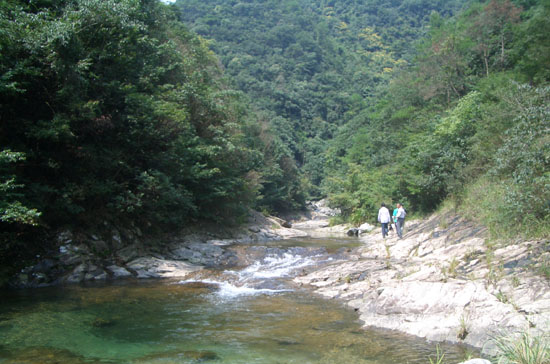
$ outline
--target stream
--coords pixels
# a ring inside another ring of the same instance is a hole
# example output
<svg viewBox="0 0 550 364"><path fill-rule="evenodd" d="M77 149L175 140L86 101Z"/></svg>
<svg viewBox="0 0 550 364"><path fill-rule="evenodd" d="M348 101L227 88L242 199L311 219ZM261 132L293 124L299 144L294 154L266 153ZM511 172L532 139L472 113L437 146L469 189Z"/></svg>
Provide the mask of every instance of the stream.
<svg viewBox="0 0 550 364"><path fill-rule="evenodd" d="M345 258L345 252L359 245L356 239L301 239L275 242L256 246L240 246L232 247L249 258L250 264L235 270L204 270L185 280L130 280L81 285L1 292L0 311L0 363L20 364L141 363L253 363L264 364L353 363L357 364L428 363L430 357L435 361L436 343L384 330L364 329L355 312L339 302L327 300L312 294L306 287L298 287L291 282L291 278L312 267ZM454 345L440 344L447 363L457 363L473 352L468 348Z"/></svg>

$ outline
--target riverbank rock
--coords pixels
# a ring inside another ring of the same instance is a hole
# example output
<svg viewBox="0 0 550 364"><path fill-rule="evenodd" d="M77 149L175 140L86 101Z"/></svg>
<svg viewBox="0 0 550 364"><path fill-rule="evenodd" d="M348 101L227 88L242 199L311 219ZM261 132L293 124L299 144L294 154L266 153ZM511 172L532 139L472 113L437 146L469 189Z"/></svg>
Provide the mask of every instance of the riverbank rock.
<svg viewBox="0 0 550 364"><path fill-rule="evenodd" d="M101 267L95 265L91 263L82 263L77 266L67 275L63 278L60 279L60 282L67 283L79 283L83 281L100 280L106 280L109 276L107 272Z"/></svg>
<svg viewBox="0 0 550 364"><path fill-rule="evenodd" d="M321 199L323 200L313 201L308 203L307 206L308 210L310 210L312 214L312 219L324 218L329 217L339 216L341 213L340 209L336 209L329 207L327 199Z"/></svg>
<svg viewBox="0 0 550 364"><path fill-rule="evenodd" d="M127 264L127 267L136 272L137 278L183 278L192 273L202 269L202 267L190 264L182 261L161 259L152 257L141 257Z"/></svg>
<svg viewBox="0 0 550 364"><path fill-rule="evenodd" d="M349 236L359 236L363 234L368 233L374 230L375 228L374 226L367 223L363 223L360 227L356 228L351 228L347 230L346 234Z"/></svg>
<svg viewBox="0 0 550 364"><path fill-rule="evenodd" d="M294 223L293 226L295 229L310 230L318 229L328 227L330 224L328 219L321 219L317 220L310 220Z"/></svg>
<svg viewBox="0 0 550 364"><path fill-rule="evenodd" d="M127 270L126 268L115 265L111 265L106 267L107 271L109 272L111 277L115 279L131 277L132 273Z"/></svg>
<svg viewBox="0 0 550 364"><path fill-rule="evenodd" d="M372 225L367 223L364 223L358 228L359 232L358 230L359 235L371 232L372 231L375 229L375 226Z"/></svg>
<svg viewBox="0 0 550 364"><path fill-rule="evenodd" d="M315 234L318 229L329 227L331 218L340 215L340 210L336 209L330 208L327 201L323 199L324 200L315 201L307 203L307 213L298 220L293 223L293 228L306 231L311 235Z"/></svg>
<svg viewBox="0 0 550 364"><path fill-rule="evenodd" d="M338 225L321 227L317 227L307 230L306 230L309 236L314 237L320 238L327 237L345 237L347 234L347 232L350 228L350 226L346 224L340 224Z"/></svg>
<svg viewBox="0 0 550 364"><path fill-rule="evenodd" d="M330 298L342 300L358 312L365 325L391 329L437 341L459 342L482 348L487 353L493 353L495 349L490 336L497 336L504 331L513 332L528 330L541 333L550 331L550 282L542 277L536 267L550 259L546 242L489 242L483 228L452 214L434 215L425 221L407 221L403 239L397 239L394 232L384 240L378 232L363 235L359 238L365 245L353 251L347 261L339 261L294 279L296 283L312 287L317 293Z"/></svg>
<svg viewBox="0 0 550 364"><path fill-rule="evenodd" d="M290 228L290 223L282 219L265 215L251 210L245 225L235 226L204 222L167 236L146 237L137 226L118 228L106 222L95 228L93 232L81 232L61 231L55 238L56 249L47 256L38 258L36 263L25 268L12 278L8 285L15 288L27 288L69 283L78 283L88 280L98 280L117 279L130 277L145 278L182 277L189 272L205 267L225 267L239 265L239 260L235 253L227 248L236 244L250 244L266 241L304 237L309 234L301 230Z"/></svg>

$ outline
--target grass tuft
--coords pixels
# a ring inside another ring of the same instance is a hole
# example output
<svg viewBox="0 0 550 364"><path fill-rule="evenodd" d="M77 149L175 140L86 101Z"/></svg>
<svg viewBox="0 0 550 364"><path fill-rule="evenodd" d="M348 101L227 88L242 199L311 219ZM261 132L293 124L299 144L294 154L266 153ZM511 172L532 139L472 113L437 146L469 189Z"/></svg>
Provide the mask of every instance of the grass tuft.
<svg viewBox="0 0 550 364"><path fill-rule="evenodd" d="M544 259L538 269L538 273L542 276L548 280L550 280L550 259L546 258L547 259Z"/></svg>
<svg viewBox="0 0 550 364"><path fill-rule="evenodd" d="M520 333L519 335L504 335L499 337L493 338L498 350L498 354L497 356L499 364L550 364L550 343L547 336L533 336L528 331Z"/></svg>
<svg viewBox="0 0 550 364"><path fill-rule="evenodd" d="M445 355L443 351L438 344L436 347L436 354L435 358L429 357L429 360L430 364L441 364L445 363L444 360Z"/></svg>
<svg viewBox="0 0 550 364"><path fill-rule="evenodd" d="M464 340L467 336L469 334L467 320L463 314L460 319L460 324L459 331L457 334L457 338L461 340Z"/></svg>

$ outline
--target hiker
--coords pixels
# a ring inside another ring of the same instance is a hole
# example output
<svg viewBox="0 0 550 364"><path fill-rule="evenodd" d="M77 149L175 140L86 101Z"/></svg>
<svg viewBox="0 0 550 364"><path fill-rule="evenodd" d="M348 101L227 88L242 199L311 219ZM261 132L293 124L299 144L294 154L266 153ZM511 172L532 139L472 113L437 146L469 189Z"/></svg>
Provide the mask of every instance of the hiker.
<svg viewBox="0 0 550 364"><path fill-rule="evenodd" d="M406 213L405 209L403 207L400 203L397 203L397 212L395 216L396 220L396 230L399 237L400 238L402 238L402 235Z"/></svg>
<svg viewBox="0 0 550 364"><path fill-rule="evenodd" d="M392 218L392 223L395 228L395 232L397 232L397 225L396 227L397 221L397 217L398 209L397 204L394 210L393 209Z"/></svg>
<svg viewBox="0 0 550 364"><path fill-rule="evenodd" d="M384 203L382 203L378 213L378 220L381 224L382 228L382 235L384 239L388 234L388 224L391 220L389 211L386 207Z"/></svg>

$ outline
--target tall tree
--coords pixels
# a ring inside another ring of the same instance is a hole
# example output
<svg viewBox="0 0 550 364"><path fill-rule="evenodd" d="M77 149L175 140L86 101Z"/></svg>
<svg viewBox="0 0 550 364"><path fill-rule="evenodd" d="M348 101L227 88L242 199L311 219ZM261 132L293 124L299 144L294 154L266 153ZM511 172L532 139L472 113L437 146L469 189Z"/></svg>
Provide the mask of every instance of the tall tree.
<svg viewBox="0 0 550 364"><path fill-rule="evenodd" d="M517 7L509 0L491 0L481 11L472 25L470 32L473 38L476 42L476 49L480 54L483 60L486 77L490 72L490 58L496 54L500 54L495 63L500 64L503 68L506 59L505 54L506 46L512 33L511 26L519 21L519 15L522 9Z"/></svg>

